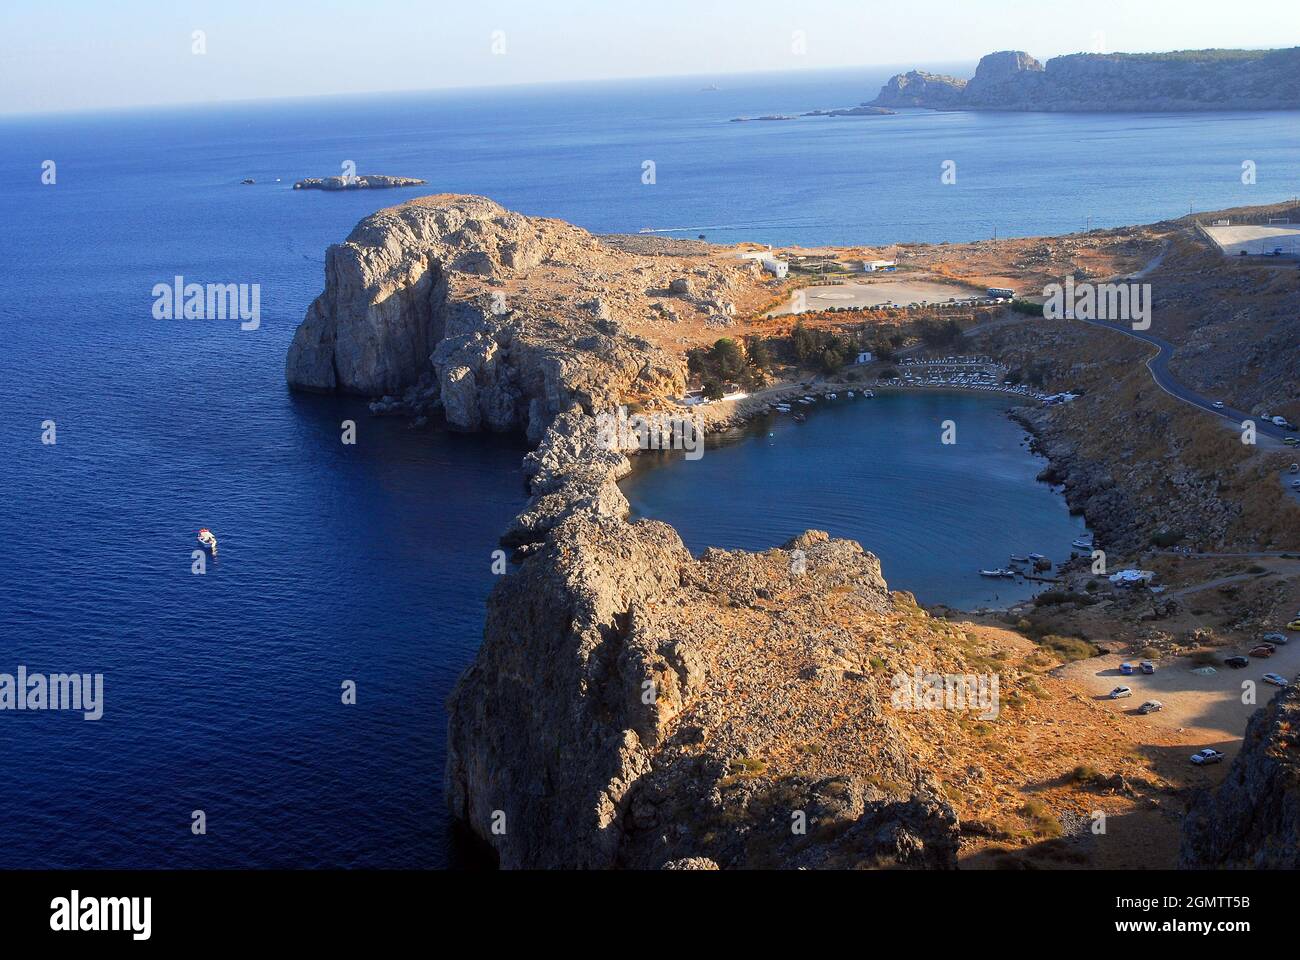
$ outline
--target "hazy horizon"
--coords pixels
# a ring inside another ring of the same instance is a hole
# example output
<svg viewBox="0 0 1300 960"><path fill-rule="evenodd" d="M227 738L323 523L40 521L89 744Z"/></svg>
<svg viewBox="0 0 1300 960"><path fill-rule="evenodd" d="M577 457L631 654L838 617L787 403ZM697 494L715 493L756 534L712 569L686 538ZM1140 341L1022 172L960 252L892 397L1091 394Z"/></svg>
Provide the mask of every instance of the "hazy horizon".
<svg viewBox="0 0 1300 960"><path fill-rule="evenodd" d="M797 10L775 0L726 0L706 5L684 0L659 0L654 5L621 7L584 0L553 0L545 5L514 0L485 0L472 10L409 0L375 0L363 8L338 0L268 7L246 0L169 5L158 0L123 0L111 6L68 0L54 8L36 0L7 0L0 12L0 114L13 115L170 107L230 102L540 85L856 69L889 71L969 64L996 50L1023 49L1041 60L1074 52L1146 52L1220 47L1264 49L1292 46L1300 18L1293 4L1267 0L1252 7L1252 17L1224 18L1222 6L1203 0L1156 0L1138 7L1118 0L1066 1L1047 8L1027 0L934 0L924 12L838 0L813 0Z"/></svg>

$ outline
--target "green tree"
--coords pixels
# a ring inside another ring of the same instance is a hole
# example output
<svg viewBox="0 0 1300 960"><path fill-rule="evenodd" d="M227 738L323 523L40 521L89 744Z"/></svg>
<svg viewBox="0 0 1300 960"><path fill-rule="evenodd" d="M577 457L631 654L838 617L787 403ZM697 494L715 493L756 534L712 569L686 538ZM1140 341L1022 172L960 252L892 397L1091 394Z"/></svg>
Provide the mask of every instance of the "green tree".
<svg viewBox="0 0 1300 960"><path fill-rule="evenodd" d="M748 358L751 365L757 369L765 371L771 369L773 362L772 353L765 340L758 337L750 337L747 343Z"/></svg>
<svg viewBox="0 0 1300 960"><path fill-rule="evenodd" d="M739 345L733 340L729 338L718 339L712 348L709 357L712 373L724 380L736 380L745 368L746 364L745 356Z"/></svg>

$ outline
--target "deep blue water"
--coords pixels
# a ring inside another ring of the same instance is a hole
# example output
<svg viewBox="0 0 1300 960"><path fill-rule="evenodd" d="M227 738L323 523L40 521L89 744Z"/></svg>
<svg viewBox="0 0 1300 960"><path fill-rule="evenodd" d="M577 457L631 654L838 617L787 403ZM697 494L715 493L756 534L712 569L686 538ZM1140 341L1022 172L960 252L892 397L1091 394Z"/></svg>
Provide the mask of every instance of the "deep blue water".
<svg viewBox="0 0 1300 960"><path fill-rule="evenodd" d="M322 284L323 253L364 215L413 193L292 193L293 179L338 173L348 159L362 171L426 177L430 190L480 192L527 213L562 217L597 231L682 228L720 240L823 243L953 239L1077 229L1090 214L1097 225L1150 220L1204 207L1281 198L1300 172L1297 114L1094 117L912 113L884 118L729 124L731 116L849 105L871 97L885 77L869 72L723 80L721 92L702 93L703 81L309 101L0 121L0 491L0 669L105 674L105 719L94 724L65 713L0 713L0 866L442 866L449 860L441 786L445 696L478 645L496 535L523 500L518 441L409 431L401 422L369 420L360 402L292 396L283 388L282 361L294 328ZM936 599L949 569L964 577L974 557L888 545L890 528L930 544L952 516L876 496L844 497L839 477L897 494L926 489L917 472L937 470L921 449L884 467L882 440L861 448L873 458L801 481L790 447L834 440L813 423L771 451L761 443L709 454L702 472L733 458L737 469L709 482L756 483L745 458L760 458L803 498L799 509L748 499L702 526L682 514L691 543L766 545L808 525L859 537L884 555L892 584ZM235 321L155 321L151 289L178 274L192 281L260 284L262 327L243 332ZM1041 510L1069 522L1002 437L991 482L1014 512ZM194 534L203 525L221 536L221 560L203 577L189 573ZM896 408L901 428L930 429L933 401L910 398ZM339 444L339 422L350 415L361 422L358 446ZM976 499L961 520L1003 524ZM1259 186L1240 185L1241 159L1259 163ZM938 183L944 159L958 161L958 185ZM342 706L339 684L356 680L359 704ZM205 810L208 836L190 835L190 813ZM58 444L39 443L44 420L57 421ZM41 163L57 162L57 184L40 184ZM643 161L656 162L657 184L641 184Z"/></svg>
<svg viewBox="0 0 1300 960"><path fill-rule="evenodd" d="M1023 430L1004 415L1010 401L989 394L933 393L883 393L874 399L823 401L803 425L779 415L707 445L703 457L693 462L668 453L645 458L623 488L637 515L672 523L693 553L708 546L760 550L782 543L808 529L824 529L834 536L857 540L880 558L889 586L913 592L922 603L946 603L965 609L1010 604L1045 589L1041 584L980 578L979 569L1006 567L1010 556L1040 553L1058 562L1069 559L1072 541L1085 531L1082 519L1071 517L1062 497L1034 479L1046 462L1025 451ZM945 421L956 424L956 444L940 443Z"/></svg>

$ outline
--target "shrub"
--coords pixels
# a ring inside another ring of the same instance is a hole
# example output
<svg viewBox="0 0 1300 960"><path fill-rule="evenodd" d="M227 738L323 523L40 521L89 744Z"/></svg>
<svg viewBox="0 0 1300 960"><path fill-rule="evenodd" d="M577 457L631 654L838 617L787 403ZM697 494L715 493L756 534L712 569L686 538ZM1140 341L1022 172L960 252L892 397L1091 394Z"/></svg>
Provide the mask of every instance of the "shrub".
<svg viewBox="0 0 1300 960"><path fill-rule="evenodd" d="M1046 635L1039 642L1045 647L1051 650L1060 657L1068 662L1092 658L1097 655L1097 649L1091 644L1079 638L1056 635Z"/></svg>
<svg viewBox="0 0 1300 960"><path fill-rule="evenodd" d="M1060 837L1064 831L1059 821L1042 802L1030 798L1021 808L1020 812L1029 820L1031 828L1036 836L1047 838Z"/></svg>
<svg viewBox="0 0 1300 960"><path fill-rule="evenodd" d="M1186 535L1182 531L1170 530L1166 529L1158 532L1152 535L1151 540L1152 545L1159 548L1166 549L1170 548L1176 545L1184 539Z"/></svg>

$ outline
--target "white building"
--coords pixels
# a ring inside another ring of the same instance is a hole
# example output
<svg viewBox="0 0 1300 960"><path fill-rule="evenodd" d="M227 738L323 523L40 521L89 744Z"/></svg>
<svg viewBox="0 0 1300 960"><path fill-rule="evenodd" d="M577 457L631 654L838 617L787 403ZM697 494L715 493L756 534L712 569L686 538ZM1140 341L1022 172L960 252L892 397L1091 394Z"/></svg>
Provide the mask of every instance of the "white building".
<svg viewBox="0 0 1300 960"><path fill-rule="evenodd" d="M896 266L896 261L890 260L863 261L863 268L864 272L874 272L894 267Z"/></svg>
<svg viewBox="0 0 1300 960"><path fill-rule="evenodd" d="M763 269L774 275L779 279L784 279L788 276L789 266L788 262L777 259L773 257L764 257L761 261Z"/></svg>
<svg viewBox="0 0 1300 960"><path fill-rule="evenodd" d="M1109 581L1115 586L1124 587L1149 586L1154 580L1156 576L1155 572L1136 569L1128 569L1119 572L1109 577Z"/></svg>
<svg viewBox="0 0 1300 960"><path fill-rule="evenodd" d="M870 352L859 352L857 359L857 364L862 365L873 363L873 354Z"/></svg>

